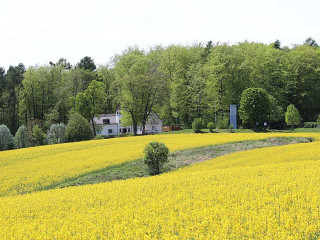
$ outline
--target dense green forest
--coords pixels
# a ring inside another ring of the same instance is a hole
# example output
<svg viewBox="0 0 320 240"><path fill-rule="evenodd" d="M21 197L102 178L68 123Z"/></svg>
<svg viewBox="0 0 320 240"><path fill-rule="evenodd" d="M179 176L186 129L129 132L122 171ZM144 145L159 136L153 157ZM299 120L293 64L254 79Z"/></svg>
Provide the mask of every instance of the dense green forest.
<svg viewBox="0 0 320 240"><path fill-rule="evenodd" d="M96 66L93 60L89 56L82 59L74 67L63 58L57 62L42 66L31 66L26 69L22 63L17 66L11 66L6 70L0 67L0 124L6 124L14 135L18 128L22 123L29 129L39 125L45 131L54 123L66 123L71 111L78 112L92 122L92 118L99 113L114 113L117 108L121 107L128 122L134 125L140 124L144 125L151 111L155 112L163 119L165 124L178 125L185 127L190 127L194 119L200 117L204 119L206 123L213 121L216 113L217 121L220 127L228 125L228 111L230 103L239 105L242 92L249 87L262 88L272 96L274 107L277 111L277 116L266 120L277 122L284 122L284 112L288 105L294 104L299 111L303 121L315 121L320 111L320 49L315 41L309 38L305 43L291 47L281 47L279 40L269 45L258 43L244 42L232 45L208 42L207 44L195 44L191 46L172 45L167 47L157 46L145 51L135 47L129 48L112 58L109 65Z"/></svg>

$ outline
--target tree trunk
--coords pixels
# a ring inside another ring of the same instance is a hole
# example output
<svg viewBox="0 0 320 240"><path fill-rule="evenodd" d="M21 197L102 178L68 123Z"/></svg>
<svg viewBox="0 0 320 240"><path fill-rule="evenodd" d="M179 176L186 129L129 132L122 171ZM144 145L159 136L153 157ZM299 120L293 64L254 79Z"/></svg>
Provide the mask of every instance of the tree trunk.
<svg viewBox="0 0 320 240"><path fill-rule="evenodd" d="M145 130L146 122L144 121L142 121L142 135L145 135L147 133L145 132L146 128Z"/></svg>
<svg viewBox="0 0 320 240"><path fill-rule="evenodd" d="M96 136L96 132L95 125L93 118L94 117L91 117L91 121L93 130L94 136Z"/></svg>
<svg viewBox="0 0 320 240"><path fill-rule="evenodd" d="M137 136L137 124L134 120L133 122L133 131L135 136Z"/></svg>
<svg viewBox="0 0 320 240"><path fill-rule="evenodd" d="M137 136L137 122L134 116L133 112L130 112L132 120L133 130L135 136Z"/></svg>

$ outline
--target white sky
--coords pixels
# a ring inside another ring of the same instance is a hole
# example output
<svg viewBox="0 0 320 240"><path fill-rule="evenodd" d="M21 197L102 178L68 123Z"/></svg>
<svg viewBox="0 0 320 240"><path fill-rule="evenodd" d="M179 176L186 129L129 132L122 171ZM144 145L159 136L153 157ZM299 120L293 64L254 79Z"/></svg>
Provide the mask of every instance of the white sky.
<svg viewBox="0 0 320 240"><path fill-rule="evenodd" d="M142 48L147 48L159 44L166 46L170 44L191 44L195 42L201 42L206 43L208 40L233 43L246 40L270 43L279 39L283 45L291 46L295 43L302 43L310 36L320 43L320 29L319 0L300 1L296 0L198 0L117 0L0 0L0 65L7 69L9 65L15 65L21 62L28 66L38 64L47 64L50 60L55 62L62 56L73 64L77 63L81 58L87 55L93 58L96 64L106 64L114 54L119 53L129 46L137 45Z"/></svg>

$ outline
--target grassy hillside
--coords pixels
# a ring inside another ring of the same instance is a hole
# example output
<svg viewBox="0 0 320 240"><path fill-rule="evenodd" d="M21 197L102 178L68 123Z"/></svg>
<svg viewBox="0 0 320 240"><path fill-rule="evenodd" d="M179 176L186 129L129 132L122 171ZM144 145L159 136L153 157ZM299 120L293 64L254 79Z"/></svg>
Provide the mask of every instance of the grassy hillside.
<svg viewBox="0 0 320 240"><path fill-rule="evenodd" d="M320 142L313 142L253 150L225 155L214 159L158 176L59 189L17 196L0 198L0 238L57 239L205 239L311 239L319 238L320 214L320 164ZM201 141L207 145L206 138L211 139L211 143L221 141L235 141L241 139L274 136L274 134L220 134L202 134L198 135L188 134L191 138L182 135L180 140L173 138L164 139L173 149L174 139L176 144L194 142L193 146Z"/></svg>
<svg viewBox="0 0 320 240"><path fill-rule="evenodd" d="M271 134L267 133L243 133L239 134L223 133L215 134L174 134L121 138L104 140L99 140L75 143L71 143L39 147L0 152L0 196L23 194L37 190L47 189L57 185L67 180L111 166L134 160L142 157L144 148L146 144L152 141L161 141L168 145L171 151L204 146L243 141L265 139L271 137L287 137L291 136L302 137L312 137L316 139L320 139L320 135L313 133L275 133Z"/></svg>
<svg viewBox="0 0 320 240"><path fill-rule="evenodd" d="M222 155L230 154L230 153L268 147L285 145L289 144L306 143L310 142L310 139L306 138L293 138L271 138L260 140L236 142L227 143L223 144L186 149L172 152L169 154L168 161L164 166L162 173L176 170L183 167L192 165L196 163L212 159ZM123 180L133 178L151 176L147 165L145 164L143 159L139 159L112 166L94 172L85 174L82 176L67 180L55 187L57 188L61 188L65 187L99 183L116 180Z"/></svg>

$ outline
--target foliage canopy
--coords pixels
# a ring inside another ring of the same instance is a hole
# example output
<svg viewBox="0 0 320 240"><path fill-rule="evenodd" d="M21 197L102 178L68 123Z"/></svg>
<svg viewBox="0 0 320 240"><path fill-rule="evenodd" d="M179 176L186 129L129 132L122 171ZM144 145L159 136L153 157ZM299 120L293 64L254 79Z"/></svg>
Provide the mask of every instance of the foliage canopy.
<svg viewBox="0 0 320 240"><path fill-rule="evenodd" d="M197 118L193 121L192 126L192 127L195 133L199 133L201 132L201 128L202 130L205 126L205 124L202 118Z"/></svg>
<svg viewBox="0 0 320 240"><path fill-rule="evenodd" d="M286 124L291 126L293 127L299 125L301 121L301 118L298 109L292 104L290 104L287 108L287 110L285 114L285 118Z"/></svg>
<svg viewBox="0 0 320 240"><path fill-rule="evenodd" d="M153 175L160 174L164 164L168 161L168 157L169 151L168 147L163 143L157 142L151 142L145 147L144 152L145 156L144 157L144 161L148 166L151 174Z"/></svg>
<svg viewBox="0 0 320 240"><path fill-rule="evenodd" d="M14 138L14 144L15 148L26 148L30 146L29 136L27 128L23 125L21 126L20 126L16 133L15 137Z"/></svg>
<svg viewBox="0 0 320 240"><path fill-rule="evenodd" d="M66 128L66 137L68 142L73 142L78 141L89 140L93 138L93 132L88 122L81 114L77 113L73 113L71 116Z"/></svg>
<svg viewBox="0 0 320 240"><path fill-rule="evenodd" d="M7 126L2 124L1 126L0 124L0 151L11 149L13 148L13 137L9 130Z"/></svg>
<svg viewBox="0 0 320 240"><path fill-rule="evenodd" d="M270 112L270 99L268 94L264 89L258 88L249 88L245 90L244 90L241 96L239 112L240 117L244 124L248 125L252 127L257 123L261 124L268 119L268 116Z"/></svg>

